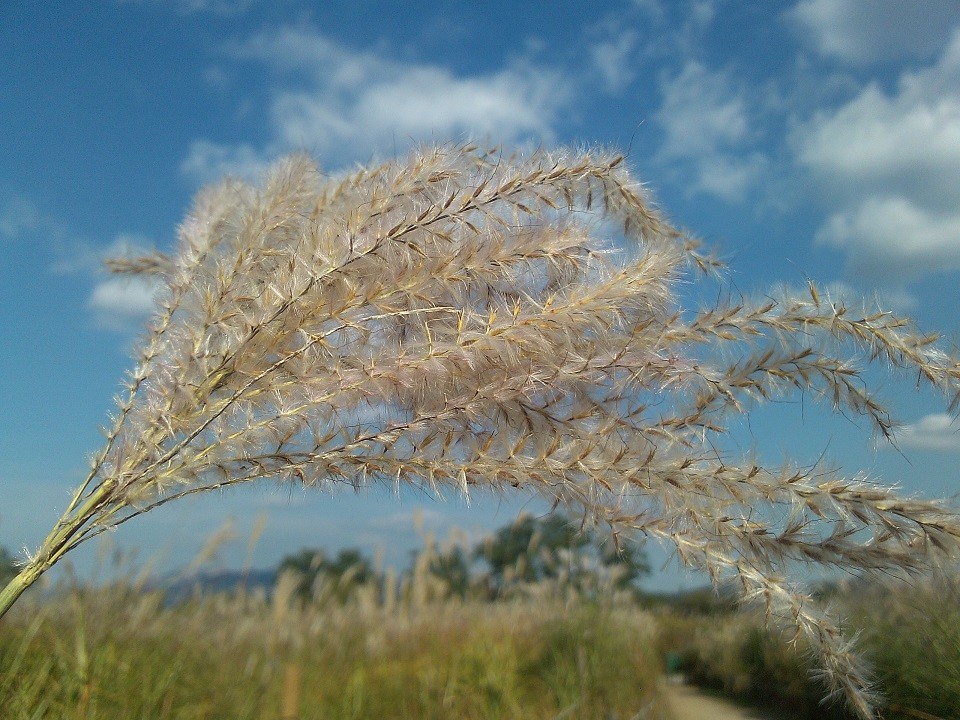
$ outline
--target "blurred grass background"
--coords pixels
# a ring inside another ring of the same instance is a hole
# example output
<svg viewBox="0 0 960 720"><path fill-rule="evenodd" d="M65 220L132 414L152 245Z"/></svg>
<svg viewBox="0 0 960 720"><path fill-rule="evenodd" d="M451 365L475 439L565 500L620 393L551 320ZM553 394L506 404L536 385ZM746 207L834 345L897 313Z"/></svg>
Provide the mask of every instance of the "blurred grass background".
<svg viewBox="0 0 960 720"><path fill-rule="evenodd" d="M525 519L473 548L457 543L437 544L429 535L407 571L399 575L351 549L331 558L316 550L288 557L273 574L237 573L229 578L195 572L159 583L145 571L99 585L70 580L29 594L0 624L0 716L3 720L246 719L464 718L468 719L571 718L614 720L670 718L663 697L664 671L680 672L688 681L730 696L775 706L796 717L838 720L847 717L841 705L824 701L806 647L767 627L762 614L708 590L659 597L642 592L643 558L614 562L592 541L559 532L557 522ZM872 664L884 696L884 719L960 718L960 584L957 571L946 572L898 585L853 581L825 586L818 598L838 610Z"/></svg>

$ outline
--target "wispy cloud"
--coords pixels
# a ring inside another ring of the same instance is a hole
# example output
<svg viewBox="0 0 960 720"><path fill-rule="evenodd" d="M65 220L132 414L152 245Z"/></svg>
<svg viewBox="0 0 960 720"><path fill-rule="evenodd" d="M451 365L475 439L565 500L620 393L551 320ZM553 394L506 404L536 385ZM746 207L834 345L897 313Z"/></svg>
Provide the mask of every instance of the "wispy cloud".
<svg viewBox="0 0 960 720"><path fill-rule="evenodd" d="M187 155L180 164L181 172L200 183L212 183L226 176L230 176L247 180L258 178L270 164L271 158L266 154L245 143L237 145L218 144L207 140L195 140L191 144Z"/></svg>
<svg viewBox="0 0 960 720"><path fill-rule="evenodd" d="M152 245L149 239L142 235L130 233L117 234L108 244L97 244L82 240L74 240L64 246L58 251L59 256L49 269L54 273L60 275L94 275L104 270L104 262L106 258L128 255L137 255L147 251Z"/></svg>
<svg viewBox="0 0 960 720"><path fill-rule="evenodd" d="M655 117L665 132L664 141L657 154L659 162L674 164L681 163L689 166L695 178L694 189L731 201L741 200L766 167L768 161L761 152L749 149L752 134L750 124L746 94L729 71L711 69L696 60L689 60L678 74L665 76L661 81L662 103Z"/></svg>
<svg viewBox="0 0 960 720"><path fill-rule="evenodd" d="M833 280L818 283L818 292L824 301L830 303L841 303L858 312L862 310L873 312L875 307L895 310L902 313L908 313L917 306L917 298L906 291L900 289L880 288L872 292L841 280ZM797 297L809 298L809 289L806 285L798 286L787 284L779 284L768 291L769 295L779 301Z"/></svg>
<svg viewBox="0 0 960 720"><path fill-rule="evenodd" d="M665 132L665 141L660 151L666 158L695 158L714 154L722 148L737 144L747 136L748 124L745 100L728 72L710 70L699 62L690 59L679 74L664 78L661 84L663 99L657 118Z"/></svg>
<svg viewBox="0 0 960 720"><path fill-rule="evenodd" d="M693 0L690 7L689 21L695 25L701 27L705 27L711 24L716 16L717 8L717 0Z"/></svg>
<svg viewBox="0 0 960 720"><path fill-rule="evenodd" d="M873 83L838 109L820 113L798 127L792 138L800 163L812 171L836 209L819 231L819 241L846 250L852 271L878 278L913 280L933 271L960 269L960 147L960 31L956 32L938 60L928 67L903 73L892 93Z"/></svg>
<svg viewBox="0 0 960 720"><path fill-rule="evenodd" d="M9 239L14 239L26 233L37 230L41 224L41 217L36 207L24 197L16 196L0 205L0 238Z"/></svg>
<svg viewBox="0 0 960 720"><path fill-rule="evenodd" d="M633 81L637 70L635 57L639 44L638 33L629 27L624 28L618 22L603 22L597 29L600 37L589 46L588 50L593 69L597 74L606 92L613 94L621 92Z"/></svg>
<svg viewBox="0 0 960 720"><path fill-rule="evenodd" d="M204 180L220 174L223 169L245 172L257 168L264 159L290 149L310 149L328 163L339 164L410 146L415 142L470 137L493 142L526 143L550 142L554 137L553 126L571 94L568 81L560 73L520 59L493 73L462 76L435 64L400 61L375 52L351 49L308 27L287 27L260 33L223 49L227 57L237 62L255 62L269 67L275 77L269 108L272 136L263 148L223 145L207 139L196 141L182 167L187 174Z"/></svg>
<svg viewBox="0 0 960 720"><path fill-rule="evenodd" d="M207 13L222 17L236 16L247 12L256 4L257 0L117 0L118 4L123 5L149 6L172 9L180 14L187 15Z"/></svg>
<svg viewBox="0 0 960 720"><path fill-rule="evenodd" d="M889 63L905 59L926 59L936 54L950 35L950 29L960 21L960 4L949 2L886 0L802 0L785 15L797 29L799 38L820 54L856 65L866 65L879 62Z"/></svg>

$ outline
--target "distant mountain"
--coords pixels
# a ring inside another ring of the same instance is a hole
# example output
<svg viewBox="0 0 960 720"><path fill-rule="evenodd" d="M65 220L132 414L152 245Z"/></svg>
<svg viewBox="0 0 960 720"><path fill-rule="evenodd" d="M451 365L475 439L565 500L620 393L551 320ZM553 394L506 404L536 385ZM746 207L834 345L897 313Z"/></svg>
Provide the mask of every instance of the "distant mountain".
<svg viewBox="0 0 960 720"><path fill-rule="evenodd" d="M242 589L247 591L262 590L269 595L276 584L277 572L272 570L227 570L199 573L186 577L173 578L156 583L154 587L165 589L167 593L167 603L172 604L182 602L195 594L231 593Z"/></svg>

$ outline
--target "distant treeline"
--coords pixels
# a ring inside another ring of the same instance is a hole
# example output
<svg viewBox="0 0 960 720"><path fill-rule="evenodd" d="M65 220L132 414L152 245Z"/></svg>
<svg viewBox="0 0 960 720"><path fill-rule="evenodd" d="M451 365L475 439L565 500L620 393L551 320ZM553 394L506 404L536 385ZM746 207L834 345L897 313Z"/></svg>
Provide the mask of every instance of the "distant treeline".
<svg viewBox="0 0 960 720"><path fill-rule="evenodd" d="M439 542L427 535L421 548L411 551L409 564L404 569L385 568L369 554L353 546L331 553L321 548L306 548L284 557L275 568L246 570L205 571L162 581L172 602L180 601L199 591L203 593L261 589L270 594L283 574L295 578L296 594L305 600L321 592L345 600L358 588L378 587L382 593L400 592L403 586L431 584L434 595L493 600L526 592L546 583L588 597L612 590L641 598L640 581L651 572L645 551L634 542L617 544L556 512L540 518L526 514L478 542L470 543L464 538ZM9 558L8 566L12 567L12 558L0 549L0 559Z"/></svg>

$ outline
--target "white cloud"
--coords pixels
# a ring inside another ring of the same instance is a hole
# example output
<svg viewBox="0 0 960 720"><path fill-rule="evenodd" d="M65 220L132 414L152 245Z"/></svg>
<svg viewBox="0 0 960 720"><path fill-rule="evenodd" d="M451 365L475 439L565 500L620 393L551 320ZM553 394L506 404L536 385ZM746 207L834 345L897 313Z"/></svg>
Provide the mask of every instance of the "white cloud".
<svg viewBox="0 0 960 720"><path fill-rule="evenodd" d="M138 330L156 307L156 296L163 286L163 281L158 278L104 276L104 260L111 257L134 256L146 253L152 245L147 238L134 234L119 234L107 246L97 246L87 242L77 242L51 266L51 272L63 275L86 275L93 281L93 288L85 306L96 326L105 330L127 333Z"/></svg>
<svg viewBox="0 0 960 720"><path fill-rule="evenodd" d="M911 279L935 270L960 268L960 139L960 35L958 31L935 65L902 74L893 93L886 93L873 83L838 110L818 114L795 130L791 139L800 163L812 170L826 197L837 208L819 233L820 240L848 250L852 268L881 277Z"/></svg>
<svg viewBox="0 0 960 720"><path fill-rule="evenodd" d="M203 140L196 141L183 165L185 173L206 179L220 174L223 169L244 171L258 168L263 159L291 149L308 149L330 164L339 164L406 147L418 141L462 139L467 136L489 142L530 143L549 142L553 137L553 126L571 94L568 81L555 71L518 61L499 71L482 75L462 76L435 65L394 60L374 52L352 50L309 28L287 28L258 34L247 41L227 47L224 52L235 61L253 61L268 66L278 78L269 109L273 138L261 152L247 146L230 147Z"/></svg>
<svg viewBox="0 0 960 720"><path fill-rule="evenodd" d="M0 208L0 237L11 239L35 230L41 225L41 219L39 213L34 205L28 200L22 197L13 197Z"/></svg>
<svg viewBox="0 0 960 720"><path fill-rule="evenodd" d="M902 447L922 450L945 452L960 452L960 429L951 415L943 413L937 413L925 416L916 423L906 425L898 430L895 435L897 441Z"/></svg>
<svg viewBox="0 0 960 720"><path fill-rule="evenodd" d="M424 66L407 68L384 79L367 77L352 95L341 102L326 92L280 94L273 105L273 118L281 138L287 146L316 145L328 152L345 145L358 154L372 149L434 136L444 139L470 133L491 137L495 140L517 140L525 136L550 137L551 94L542 77L509 71L482 78L455 78L446 69Z"/></svg>
<svg viewBox="0 0 960 720"><path fill-rule="evenodd" d="M87 302L87 307L92 313L96 324L103 329L120 332L126 332L137 329L156 307L156 297L162 286L162 281L155 278L108 278L97 284L94 288Z"/></svg>
<svg viewBox="0 0 960 720"><path fill-rule="evenodd" d="M800 134L799 160L820 173L838 190L853 186L873 190L888 190L894 186L898 193L915 199L934 200L938 205L951 206L960 194L960 88L926 93L903 89L893 97L886 95L875 86L870 86L857 97L833 113L819 115Z"/></svg>
<svg viewBox="0 0 960 720"><path fill-rule="evenodd" d="M868 197L858 207L832 214L817 234L817 241L847 250L851 271L870 277L895 276L899 281L911 280L933 272L960 269L960 212L947 213L928 210L918 206L905 197Z"/></svg>
<svg viewBox="0 0 960 720"><path fill-rule="evenodd" d="M799 35L821 55L837 58L848 63L859 65L908 59L926 59L937 53L949 37L952 28L960 24L960 4L930 0L868 0L802 0L785 15L797 29Z"/></svg>

